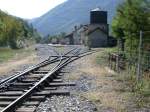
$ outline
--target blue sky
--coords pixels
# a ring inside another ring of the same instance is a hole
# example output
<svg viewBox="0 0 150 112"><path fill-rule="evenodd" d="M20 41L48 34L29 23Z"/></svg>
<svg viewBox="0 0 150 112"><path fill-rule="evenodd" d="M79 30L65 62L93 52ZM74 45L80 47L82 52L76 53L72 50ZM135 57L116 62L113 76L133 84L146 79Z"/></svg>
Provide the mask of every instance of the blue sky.
<svg viewBox="0 0 150 112"><path fill-rule="evenodd" d="M0 9L4 11L9 13L10 14L23 18L28 19L30 19L38 17L42 15L51 9L60 4L64 2L65 1L67 0L0 0Z"/></svg>

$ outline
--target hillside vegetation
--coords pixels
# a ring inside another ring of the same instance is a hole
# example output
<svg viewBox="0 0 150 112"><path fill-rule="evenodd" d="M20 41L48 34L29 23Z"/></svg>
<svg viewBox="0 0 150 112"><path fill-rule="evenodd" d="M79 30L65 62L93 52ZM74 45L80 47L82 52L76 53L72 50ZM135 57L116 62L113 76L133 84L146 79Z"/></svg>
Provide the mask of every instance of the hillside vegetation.
<svg viewBox="0 0 150 112"><path fill-rule="evenodd" d="M150 31L149 32L150 26L150 8L149 10L150 5L150 1L148 0L136 0L132 1L130 0L126 0L124 3L119 6L117 10L117 14L113 21L112 26L112 28L114 36L121 40L125 40L125 50L130 51L130 54L134 53L131 51L136 51L139 45L140 37L140 31L142 31L142 44L144 45L140 46L144 49L142 50L150 50L150 41L149 37Z"/></svg>
<svg viewBox="0 0 150 112"><path fill-rule="evenodd" d="M33 42L34 40L38 41L40 37L36 31L37 30L34 30L32 26L28 25L27 22L21 19L10 15L0 10L0 47L9 47L15 49L20 48L26 46L28 46L27 41L29 42L30 41L31 43L31 39Z"/></svg>
<svg viewBox="0 0 150 112"><path fill-rule="evenodd" d="M150 5L150 1L148 0L126 0L124 3L119 6L117 10L117 14L113 21L112 28L113 33L116 38L117 36L118 42L118 48L114 51L118 52L120 59L118 57L118 62L116 61L118 63L117 67L121 63L123 64L124 62L126 67L124 71L122 70L119 75L120 78L118 80L122 81L126 86L123 90L123 92L125 88L130 88L130 90L129 91L135 94L136 98L134 99L139 107L143 107L148 108L150 107L150 79L150 36L149 38L150 33L149 28L150 30L150 8L149 10ZM125 61L123 62L124 61L121 62L121 59Z"/></svg>
<svg viewBox="0 0 150 112"><path fill-rule="evenodd" d="M108 23L111 24L112 19L114 16L116 12L116 6L117 8L118 4L123 3L121 2L125 0L67 0L67 1L56 7L48 12L42 16L38 18L28 21L33 24L33 25L41 34L45 36L49 34L50 35L54 35L58 34L62 32L71 33L74 28L75 25L85 24L89 24L90 22L90 11L98 7L102 10L104 10L108 11Z"/></svg>

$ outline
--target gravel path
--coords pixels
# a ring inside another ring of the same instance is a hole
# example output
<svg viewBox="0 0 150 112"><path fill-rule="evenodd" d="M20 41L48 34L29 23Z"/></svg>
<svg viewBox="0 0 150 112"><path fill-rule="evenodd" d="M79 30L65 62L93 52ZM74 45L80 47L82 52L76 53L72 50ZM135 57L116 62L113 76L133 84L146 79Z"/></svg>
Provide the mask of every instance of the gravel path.
<svg viewBox="0 0 150 112"><path fill-rule="evenodd" d="M40 105L37 110L37 112L96 112L97 110L95 106L92 102L85 98L79 95L77 95L77 91L81 90L82 91L86 91L87 87L85 83L83 86L81 81L78 82L80 83L76 82L77 86L73 87L64 87L58 88L59 90L64 89L62 90L67 90L71 91L71 95L69 96L52 96L48 98L43 102ZM66 72L64 75L64 82L69 82L71 81L67 79L66 76L67 75L71 72L75 72L73 71L75 70L77 66L75 63L71 63L73 64L69 64L66 68L62 70L69 73L67 74ZM80 47L81 49L80 53L81 52L82 52L86 50L87 49L80 46L76 46L76 47ZM75 46L70 46L65 48L66 50L71 49ZM42 52L45 52L43 50L42 50ZM84 80L82 81L86 81L86 79ZM66 51L61 51L64 52ZM43 54L45 53L43 53L41 53ZM82 78L84 79L84 77Z"/></svg>

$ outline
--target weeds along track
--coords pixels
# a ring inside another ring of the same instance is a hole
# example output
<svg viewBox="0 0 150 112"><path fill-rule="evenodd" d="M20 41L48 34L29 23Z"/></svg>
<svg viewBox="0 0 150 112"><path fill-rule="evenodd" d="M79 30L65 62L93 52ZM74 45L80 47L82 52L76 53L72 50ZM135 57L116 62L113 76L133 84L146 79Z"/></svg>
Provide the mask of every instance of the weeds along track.
<svg viewBox="0 0 150 112"><path fill-rule="evenodd" d="M0 82L0 112L34 112L41 101L44 101L47 96L56 95L68 95L71 93L68 91L62 90L58 90L57 87L64 86L75 86L75 83L72 82L68 83L63 82L61 78L62 78L62 73L63 73L62 69L70 63L82 57L90 54L97 51L89 51L84 52L80 49L78 48L74 48L63 54L61 52L61 54L57 52L56 55L51 56L38 64L31 67L19 73L9 77L5 79Z"/></svg>

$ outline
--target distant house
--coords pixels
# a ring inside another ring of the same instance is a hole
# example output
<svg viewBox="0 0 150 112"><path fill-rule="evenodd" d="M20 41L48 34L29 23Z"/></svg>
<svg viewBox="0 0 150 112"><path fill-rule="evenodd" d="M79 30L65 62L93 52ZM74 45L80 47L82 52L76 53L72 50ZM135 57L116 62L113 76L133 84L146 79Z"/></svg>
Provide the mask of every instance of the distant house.
<svg viewBox="0 0 150 112"><path fill-rule="evenodd" d="M69 38L63 38L59 40L59 44L66 45L70 45L70 41Z"/></svg>
<svg viewBox="0 0 150 112"><path fill-rule="evenodd" d="M71 33L67 35L66 35L64 39L68 39L69 40L69 44L72 45L79 45L83 44L81 40L81 33L80 33L83 27L81 26L79 27L75 26L74 29L75 30ZM85 37L85 36L84 35L84 37Z"/></svg>
<svg viewBox="0 0 150 112"><path fill-rule="evenodd" d="M84 35L85 31L84 33L86 25L80 25L79 27L75 26L75 28L73 32L73 36L74 42L75 45L79 45L83 44L83 40L85 37L85 33Z"/></svg>
<svg viewBox="0 0 150 112"><path fill-rule="evenodd" d="M109 26L107 22L107 11L102 11L98 8L97 8L93 10L91 10L90 15L90 24L77 26L74 27L74 31L65 37L65 38L69 38L69 42L70 44L79 45L83 44L86 45L88 39L89 40L90 40L91 47L105 47L109 46L109 43L113 44L109 41L112 41L113 42L111 37L109 37Z"/></svg>
<svg viewBox="0 0 150 112"><path fill-rule="evenodd" d="M61 44L72 45L74 44L73 33L71 33L67 35L61 40Z"/></svg>
<svg viewBox="0 0 150 112"><path fill-rule="evenodd" d="M58 42L57 38L52 38L51 43L53 44L57 44Z"/></svg>
<svg viewBox="0 0 150 112"><path fill-rule="evenodd" d="M79 29L76 25L73 32L73 41L74 39L73 44L76 45L80 45L81 44L80 41L81 41L80 34L79 32L80 28Z"/></svg>

